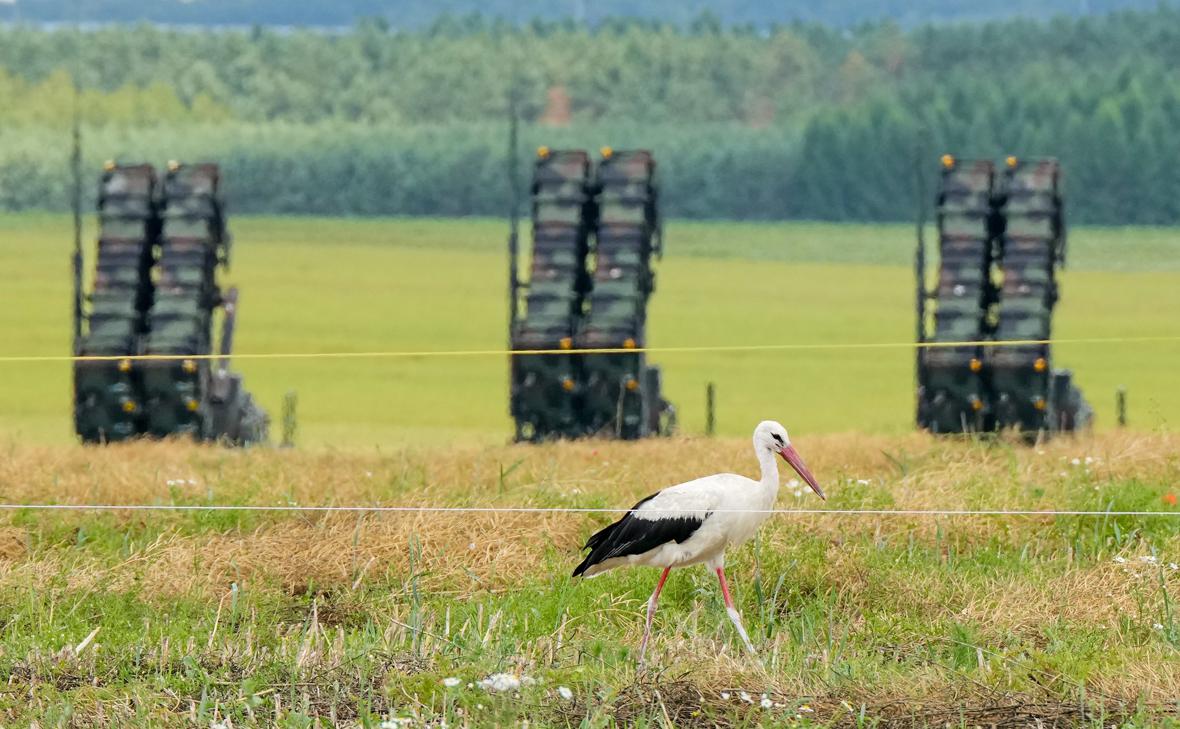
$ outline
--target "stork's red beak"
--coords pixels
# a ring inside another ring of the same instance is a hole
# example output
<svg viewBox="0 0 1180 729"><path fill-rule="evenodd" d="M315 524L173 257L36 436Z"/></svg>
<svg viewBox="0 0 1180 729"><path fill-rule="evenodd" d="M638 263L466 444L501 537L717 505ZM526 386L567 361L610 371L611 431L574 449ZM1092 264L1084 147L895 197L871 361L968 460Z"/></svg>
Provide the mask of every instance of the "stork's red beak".
<svg viewBox="0 0 1180 729"><path fill-rule="evenodd" d="M826 500L825 495L807 466L803 461L801 457L791 445L786 445L780 451L781 456L812 489L821 499Z"/></svg>

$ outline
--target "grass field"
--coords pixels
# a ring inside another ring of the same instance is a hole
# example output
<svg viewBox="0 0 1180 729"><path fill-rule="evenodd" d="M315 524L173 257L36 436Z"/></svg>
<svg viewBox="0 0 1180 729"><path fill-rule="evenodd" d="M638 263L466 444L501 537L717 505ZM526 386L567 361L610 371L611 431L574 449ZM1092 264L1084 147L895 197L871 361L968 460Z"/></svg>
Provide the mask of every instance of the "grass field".
<svg viewBox="0 0 1180 729"><path fill-rule="evenodd" d="M585 726L1158 726L1180 717L1179 519L1172 517L894 517L781 515L771 519L756 542L731 554L728 572L761 659L748 658L726 620L712 577L699 567L673 573L660 604L649 671L636 673L635 650L655 570L635 569L580 582L569 579L581 543L608 515L529 514L54 513L23 511L0 516L0 723L6 726L378 726ZM678 439L651 442L389 448L378 452L225 450L148 442L101 449L9 444L0 465L4 501L151 504L398 504L601 508L630 504L653 486L719 470L752 471L747 439ZM1112 433L1053 442L1039 449L905 436L806 436L795 439L838 509L1045 508L1176 511L1180 438ZM524 682L500 694L478 684L498 672ZM778 502L786 509L819 505L787 486Z"/></svg>
<svg viewBox="0 0 1180 729"><path fill-rule="evenodd" d="M506 342L504 223L492 220L347 220L234 218L236 243L231 280L241 285L243 298L236 350L246 353L500 349ZM905 343L913 337L912 228L902 225L671 223L667 226L668 256L659 264L649 326L651 346L805 343ZM265 406L276 412L287 389L299 394L300 440L305 445L364 446L466 440L501 443L509 434L506 357L391 360L242 360L240 366ZM687 433L702 431L705 383L717 382L720 433L742 435L758 420L773 414L799 432L906 432L912 423L912 349L902 348L725 353L667 353L652 357L665 368L665 383ZM1064 338L1180 335L1180 232L1164 229L1078 229L1071 234L1070 270L1065 273L1055 335ZM69 219L63 216L11 215L0 218L0 265L7 282L0 290L0 356L69 353ZM1173 382L1180 341L1115 344L1062 344L1057 349L1056 364L1073 368L1098 411L1099 428L1112 425L1115 388L1129 386L1132 421L1141 430L1165 426L1180 416L1180 391ZM71 439L69 364L3 363L7 386L0 391L0 431L28 441L65 443Z"/></svg>
<svg viewBox="0 0 1180 729"><path fill-rule="evenodd" d="M633 654L655 572L635 569L580 583L568 579L584 537L610 517L583 513L48 512L23 509L0 513L0 726L105 726L573 726L1176 725L1180 714L1180 517L984 517L780 515L730 560L731 581L762 659L744 656L704 570L675 572L661 602L651 671L636 673ZM242 360L249 385L273 411L288 388L299 392L300 449L231 451L172 442L85 448L71 444L69 364L5 363L0 399L0 503L621 507L661 486L716 471L752 472L748 432L761 417L783 419L830 496L829 508L1178 510L1180 393L1174 385L1179 342L1058 345L1057 362L1072 367L1099 411L1098 431L1032 448L912 434L912 350L908 348L661 354L670 396L680 407L684 435L667 441L507 446L506 358ZM497 221L348 220L237 218L233 278L243 288L239 352L497 349L505 345L503 225ZM913 334L909 227L672 223L650 320L651 345L908 342ZM1076 230L1055 333L1062 338L1180 335L1180 235L1167 229ZM59 216L0 217L0 356L68 353L68 220ZM718 383L720 438L701 439L704 384ZM1132 429L1111 428L1114 389L1129 386ZM478 684L498 672L524 682L502 693ZM818 505L787 486L778 503L787 508Z"/></svg>

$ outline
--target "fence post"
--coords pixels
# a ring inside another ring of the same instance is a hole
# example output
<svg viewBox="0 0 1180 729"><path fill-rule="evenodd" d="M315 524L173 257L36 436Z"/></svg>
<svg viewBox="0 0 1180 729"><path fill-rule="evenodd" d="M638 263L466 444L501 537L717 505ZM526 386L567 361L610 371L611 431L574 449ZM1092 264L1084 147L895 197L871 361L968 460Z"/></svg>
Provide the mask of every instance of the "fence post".
<svg viewBox="0 0 1180 729"><path fill-rule="evenodd" d="M706 409L705 432L706 436L712 437L715 432L715 383L709 382L706 387Z"/></svg>
<svg viewBox="0 0 1180 729"><path fill-rule="evenodd" d="M296 414L297 396L296 392L293 390L287 392L284 397L282 419L283 431L281 447L286 448L290 448L294 446L294 440L297 427L297 418Z"/></svg>
<svg viewBox="0 0 1180 729"><path fill-rule="evenodd" d="M1126 399L1127 391L1126 386L1119 386L1116 393L1116 404L1118 424L1121 427L1125 427L1127 423L1126 408Z"/></svg>

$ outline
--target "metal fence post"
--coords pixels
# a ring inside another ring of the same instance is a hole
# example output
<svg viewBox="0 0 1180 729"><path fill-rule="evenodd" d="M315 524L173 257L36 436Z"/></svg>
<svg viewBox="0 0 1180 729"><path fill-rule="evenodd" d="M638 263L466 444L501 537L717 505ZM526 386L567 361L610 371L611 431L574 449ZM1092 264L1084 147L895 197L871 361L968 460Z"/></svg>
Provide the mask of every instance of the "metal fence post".
<svg viewBox="0 0 1180 729"><path fill-rule="evenodd" d="M715 383L709 382L706 387L706 411L705 432L706 436L712 437L715 432Z"/></svg>
<svg viewBox="0 0 1180 729"><path fill-rule="evenodd" d="M293 390L288 392L284 395L282 420L283 426L283 431L281 447L286 448L290 448L294 446L294 440L297 427L297 418L296 414L297 398L297 393Z"/></svg>

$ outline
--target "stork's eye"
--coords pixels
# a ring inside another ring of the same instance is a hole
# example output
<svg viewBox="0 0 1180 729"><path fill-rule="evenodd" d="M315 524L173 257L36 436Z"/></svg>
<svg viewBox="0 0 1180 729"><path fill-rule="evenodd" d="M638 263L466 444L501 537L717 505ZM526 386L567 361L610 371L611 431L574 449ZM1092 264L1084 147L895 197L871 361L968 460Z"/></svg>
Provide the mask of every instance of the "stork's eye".
<svg viewBox="0 0 1180 729"><path fill-rule="evenodd" d="M783 445L783 440L781 436L776 433L772 433L772 437L779 446Z"/></svg>

